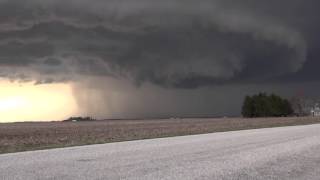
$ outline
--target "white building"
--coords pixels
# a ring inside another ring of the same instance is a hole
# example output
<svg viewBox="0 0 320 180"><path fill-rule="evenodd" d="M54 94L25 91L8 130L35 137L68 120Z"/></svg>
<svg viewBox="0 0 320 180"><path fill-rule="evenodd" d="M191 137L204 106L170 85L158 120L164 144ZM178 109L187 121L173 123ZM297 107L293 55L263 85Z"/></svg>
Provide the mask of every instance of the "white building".
<svg viewBox="0 0 320 180"><path fill-rule="evenodd" d="M311 115L314 116L320 116L320 109L319 104L316 104L311 110Z"/></svg>

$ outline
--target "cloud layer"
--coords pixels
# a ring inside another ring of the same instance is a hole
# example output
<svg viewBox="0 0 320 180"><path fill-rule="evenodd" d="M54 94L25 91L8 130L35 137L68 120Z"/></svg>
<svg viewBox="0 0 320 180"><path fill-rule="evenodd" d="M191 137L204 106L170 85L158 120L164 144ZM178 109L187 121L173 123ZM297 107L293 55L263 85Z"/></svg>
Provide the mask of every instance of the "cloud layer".
<svg viewBox="0 0 320 180"><path fill-rule="evenodd" d="M211 85L247 82L259 82L278 77L297 73L302 70L308 59L309 46L318 43L309 41L310 37L306 36L313 29L312 25L304 23L307 19L313 22L318 19L311 13L287 15L296 12L298 7L302 9L313 4L303 1L259 1L243 0L239 1L205 0L200 2L192 0L165 0L161 1L145 0L109 0L105 1L95 0L27 0L0 0L0 76L23 81L35 80L39 83L49 83L59 81L77 81L86 76L112 77L128 79L138 85L148 82L164 87L177 88L194 88Z"/></svg>

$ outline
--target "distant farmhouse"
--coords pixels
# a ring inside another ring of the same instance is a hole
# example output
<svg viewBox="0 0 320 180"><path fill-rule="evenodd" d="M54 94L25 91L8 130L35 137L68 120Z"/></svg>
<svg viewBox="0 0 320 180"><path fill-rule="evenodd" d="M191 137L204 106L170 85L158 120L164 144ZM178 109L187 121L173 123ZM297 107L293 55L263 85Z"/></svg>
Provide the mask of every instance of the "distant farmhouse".
<svg viewBox="0 0 320 180"><path fill-rule="evenodd" d="M316 104L315 104L313 108L312 107L310 112L312 116L316 117L320 116L320 108L318 103Z"/></svg>

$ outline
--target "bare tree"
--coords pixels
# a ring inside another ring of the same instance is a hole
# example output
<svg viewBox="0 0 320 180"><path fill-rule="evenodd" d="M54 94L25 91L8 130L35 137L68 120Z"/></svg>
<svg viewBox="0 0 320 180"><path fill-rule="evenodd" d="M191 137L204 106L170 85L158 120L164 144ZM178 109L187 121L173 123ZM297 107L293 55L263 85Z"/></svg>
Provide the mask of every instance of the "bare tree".
<svg viewBox="0 0 320 180"><path fill-rule="evenodd" d="M297 95L295 96L290 99L290 103L294 112L295 115L298 116L305 116L309 113L307 109L308 109L307 100L302 96Z"/></svg>

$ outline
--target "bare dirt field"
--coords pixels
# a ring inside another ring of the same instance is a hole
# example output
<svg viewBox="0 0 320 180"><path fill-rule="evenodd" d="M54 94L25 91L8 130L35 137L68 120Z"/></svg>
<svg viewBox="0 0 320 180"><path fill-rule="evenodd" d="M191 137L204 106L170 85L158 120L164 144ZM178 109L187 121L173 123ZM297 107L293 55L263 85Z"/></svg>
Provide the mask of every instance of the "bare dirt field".
<svg viewBox="0 0 320 180"><path fill-rule="evenodd" d="M87 122L57 122L35 123L16 123L0 124L0 153L6 153L53 148L104 143L144 139L165 137L208 133L238 130L274 127L284 126L301 125L320 123L320 118L301 117L295 118L259 118L253 119L231 118L209 119L210 118L196 119L170 119L148 120L111 120Z"/></svg>

